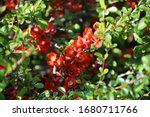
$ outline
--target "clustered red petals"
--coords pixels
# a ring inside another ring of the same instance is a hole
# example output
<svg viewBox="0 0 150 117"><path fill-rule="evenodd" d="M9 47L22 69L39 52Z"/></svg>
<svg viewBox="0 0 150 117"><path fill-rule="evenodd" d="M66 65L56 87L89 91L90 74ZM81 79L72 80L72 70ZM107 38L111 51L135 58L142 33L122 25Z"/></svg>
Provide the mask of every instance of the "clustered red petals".
<svg viewBox="0 0 150 117"><path fill-rule="evenodd" d="M47 77L45 77L44 80L44 88L51 91L52 93L57 90L57 89L59 85L59 81L56 77L56 79L51 79Z"/></svg>
<svg viewBox="0 0 150 117"><path fill-rule="evenodd" d="M64 56L60 55L61 56L57 58L55 62L55 66L58 68L60 68L64 66Z"/></svg>
<svg viewBox="0 0 150 117"><path fill-rule="evenodd" d="M138 2L137 0L126 0L127 4L132 8L134 9L135 7Z"/></svg>
<svg viewBox="0 0 150 117"><path fill-rule="evenodd" d="M57 0L50 2L49 6L53 8L52 9L49 14L51 17L56 18L60 18L64 16L66 12L65 8L66 9L67 9L71 11L71 12L75 12L80 11L83 7L83 3L79 2L81 1L75 0Z"/></svg>
<svg viewBox="0 0 150 117"><path fill-rule="evenodd" d="M33 38L39 39L41 36L42 34L43 36L43 30L37 25L36 25L32 27L30 33Z"/></svg>
<svg viewBox="0 0 150 117"><path fill-rule="evenodd" d="M73 3L72 1L72 3L68 5L69 9L73 12L80 11L82 9L83 5L79 3Z"/></svg>
<svg viewBox="0 0 150 117"><path fill-rule="evenodd" d="M50 47L50 42L46 39L44 38L40 40L37 42L39 43L34 46L36 47L38 52L47 52L48 51Z"/></svg>
<svg viewBox="0 0 150 117"><path fill-rule="evenodd" d="M67 77L64 82L64 87L67 91L68 90L72 88L76 85L76 78L74 77Z"/></svg>
<svg viewBox="0 0 150 117"><path fill-rule="evenodd" d="M32 39L31 37L30 43L32 43L33 44L36 49L37 47L37 51L40 52L47 52L49 50L50 46L50 41L46 39L43 37L44 33L44 31L37 25L36 25L32 27L30 32ZM35 44L34 44L31 42L35 40L36 41L38 42Z"/></svg>
<svg viewBox="0 0 150 117"><path fill-rule="evenodd" d="M73 41L72 45L69 46L65 48L63 55L60 55L55 52L51 52L48 54L47 55L47 63L50 67L50 71L49 75L53 77L54 76L58 76L58 75L64 78L64 86L63 86L67 91L75 86L76 86L76 77L78 77L82 71L83 71L91 65L94 60L94 56L93 54L89 52L90 47L93 45L97 46L98 48L102 46L102 41L101 43L100 39L95 37L93 32L91 28L88 27L84 29L83 36L84 37L78 36L78 39Z"/></svg>
<svg viewBox="0 0 150 117"><path fill-rule="evenodd" d="M10 85L9 84L4 92L4 96L5 94L6 99L12 100L16 100L17 99L16 94L17 96L18 91L17 87Z"/></svg>
<svg viewBox="0 0 150 117"><path fill-rule="evenodd" d="M80 69L76 66L78 65L74 64L73 64L70 63L66 64L65 68L65 72L66 76L72 77L73 75L75 77L79 75L80 73Z"/></svg>
<svg viewBox="0 0 150 117"><path fill-rule="evenodd" d="M16 5L17 7L18 1L19 0L6 0L6 7L8 10L12 10L15 9Z"/></svg>
<svg viewBox="0 0 150 117"><path fill-rule="evenodd" d="M68 57L73 58L75 55L75 51L73 47L74 46L69 46L65 49L65 53L64 53L66 57Z"/></svg>
<svg viewBox="0 0 150 117"><path fill-rule="evenodd" d="M28 40L26 41L29 43L33 45L34 45L34 47L38 50L36 51L40 53L43 52L48 52L48 51L50 48L50 44L49 37L47 40L46 34L48 34L52 35L56 33L56 31L55 27L52 23L48 23L48 26L43 30L37 25L33 26L30 31L30 36L32 37ZM19 45L19 46L15 48L14 52L25 50L29 49L27 48L23 45Z"/></svg>
<svg viewBox="0 0 150 117"><path fill-rule="evenodd" d="M43 31L46 33L55 34L56 32L55 26L51 23L48 23L48 25L46 29Z"/></svg>
<svg viewBox="0 0 150 117"><path fill-rule="evenodd" d="M54 2L50 2L50 6L52 7L56 7L60 5L62 1L63 0L55 0Z"/></svg>
<svg viewBox="0 0 150 117"><path fill-rule="evenodd" d="M73 44L71 45L73 46L75 50L82 49L84 44L83 45L83 40L81 39L77 39L79 40L74 40Z"/></svg>

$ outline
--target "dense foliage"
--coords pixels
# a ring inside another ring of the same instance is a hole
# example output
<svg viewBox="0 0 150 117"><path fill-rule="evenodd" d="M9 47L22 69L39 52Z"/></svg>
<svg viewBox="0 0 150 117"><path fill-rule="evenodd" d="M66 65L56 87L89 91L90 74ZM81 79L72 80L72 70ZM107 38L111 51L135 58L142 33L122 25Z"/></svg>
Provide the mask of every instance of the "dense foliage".
<svg viewBox="0 0 150 117"><path fill-rule="evenodd" d="M150 0L71 0L1 0L0 5L0 85L0 99L41 99L62 100L67 99L71 100L76 99L90 100L127 99L150 99L150 19Z"/></svg>

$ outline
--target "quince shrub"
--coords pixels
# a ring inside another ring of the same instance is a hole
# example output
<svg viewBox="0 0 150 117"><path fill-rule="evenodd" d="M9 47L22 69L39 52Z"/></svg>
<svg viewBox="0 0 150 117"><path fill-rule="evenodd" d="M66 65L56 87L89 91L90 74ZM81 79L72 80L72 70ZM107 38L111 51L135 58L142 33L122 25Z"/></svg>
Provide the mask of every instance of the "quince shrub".
<svg viewBox="0 0 150 117"><path fill-rule="evenodd" d="M150 0L87 0L2 0L0 4L0 84L0 99L17 100L49 99L52 100L95 100L145 99L150 99L150 19Z"/></svg>

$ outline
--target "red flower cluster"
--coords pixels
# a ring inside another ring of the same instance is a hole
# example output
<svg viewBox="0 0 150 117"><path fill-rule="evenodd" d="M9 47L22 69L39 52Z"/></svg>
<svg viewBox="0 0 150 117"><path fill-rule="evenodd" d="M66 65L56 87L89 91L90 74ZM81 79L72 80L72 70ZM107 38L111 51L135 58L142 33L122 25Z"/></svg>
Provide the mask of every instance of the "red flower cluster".
<svg viewBox="0 0 150 117"><path fill-rule="evenodd" d="M50 41L47 39L46 38L44 35L48 34L52 34L51 35L55 33L56 31L56 30L53 24L51 23L49 23L45 30L43 30L37 25L36 25L32 27L30 32L31 36L31 39L28 40L28 43L33 44L36 49L37 47L37 51L40 52L47 52L49 50L50 46ZM26 50L27 48L22 45L18 46L16 49L15 47L15 51L20 50Z"/></svg>
<svg viewBox="0 0 150 117"><path fill-rule="evenodd" d="M52 93L57 90L59 84L59 80L57 78L53 79L51 79L47 77L45 77L44 80L44 88L51 91Z"/></svg>
<svg viewBox="0 0 150 117"><path fill-rule="evenodd" d="M136 0L126 0L127 4L132 8L134 9L136 4L139 2Z"/></svg>
<svg viewBox="0 0 150 117"><path fill-rule="evenodd" d="M82 71L89 67L92 63L94 59L94 58L93 54L89 52L89 48L93 45L97 44L97 42L101 42L98 40L100 39L95 37L93 32L91 28L88 27L87 29L86 27L83 33L83 37L79 36L78 35L78 39L73 41L72 45L65 48L64 53L65 54L59 55L54 52L47 54L47 63L50 67L50 77L57 76L57 80L53 81L52 79L46 80L45 81L45 88L50 90L52 92L56 90L58 86L58 83L57 85L55 84L60 82L59 81L62 77L64 81L63 87L67 90L71 89L72 88L76 85L76 77L80 75L81 71ZM55 88L50 87L53 85L53 83ZM54 79L56 79L55 77ZM102 47L102 44L101 45Z"/></svg>
<svg viewBox="0 0 150 117"><path fill-rule="evenodd" d="M73 12L75 12L81 10L83 6L80 2L81 1L73 0L64 0L66 1L60 0L55 0L54 2L50 2L50 6L53 8L55 8L50 12L50 16L56 18L58 18L63 17L66 11L65 9L67 9Z"/></svg>
<svg viewBox="0 0 150 117"><path fill-rule="evenodd" d="M4 92L4 96L5 94L6 99L12 100L16 100L17 99L16 96L18 92L18 91L17 87L10 85L9 84Z"/></svg>
<svg viewBox="0 0 150 117"><path fill-rule="evenodd" d="M18 4L18 0L6 0L6 7L8 10L12 10L15 9L16 5Z"/></svg>

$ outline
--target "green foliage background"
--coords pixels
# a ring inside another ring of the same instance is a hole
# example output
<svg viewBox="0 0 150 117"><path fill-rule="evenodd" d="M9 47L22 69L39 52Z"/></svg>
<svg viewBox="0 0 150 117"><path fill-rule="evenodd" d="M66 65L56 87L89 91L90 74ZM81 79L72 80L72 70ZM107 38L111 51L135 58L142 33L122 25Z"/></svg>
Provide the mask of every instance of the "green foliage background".
<svg viewBox="0 0 150 117"><path fill-rule="evenodd" d="M43 77L40 73L45 73L47 69L46 62L46 53L37 53L34 47L26 42L29 37L29 33L32 25L37 24L44 30L47 25L49 20L53 20L47 15L52 9L48 5L51 0L32 0L25 2L21 0L17 9L10 11L5 11L5 5L0 6L1 11L0 22L0 64L6 66L6 69L0 70L0 99L7 99L4 94L7 90L7 86L10 85L17 87L18 90L16 98L21 100L24 95L28 95L30 99L53 99L55 100L72 99L76 96L85 100L113 100L120 99L118 100L127 99L150 99L150 19L150 0L140 0L134 9L130 8L125 2L124 0L107 0L109 1L101 0L97 0L95 12L88 10L90 4L87 3L84 7L87 15L85 22L80 22L76 19L82 18L82 12L73 13L69 11L65 14L65 21L58 18L53 21L58 28L61 29L60 36L56 36L55 40L57 43L57 50L59 54L59 48L65 48L82 33L85 27L93 25L87 17L96 17L99 19L96 23L99 28L95 33L95 35L101 37L103 45L102 48L91 47L90 50L94 55L99 65L99 73L90 75L86 74L82 74L78 77L77 81L79 89L75 90L65 91L63 87L59 87L57 91L52 94L50 91L44 89L44 85L41 78ZM32 48L32 52L23 51L20 55L13 52L16 47L21 44L25 45L28 47ZM132 57L130 53L125 51L130 48L134 49L134 56ZM23 62L20 64L16 63L23 57ZM121 8L116 6L117 3L123 4ZM59 96L57 92L62 92L64 96ZM26 27L28 33L24 34L23 31ZM120 59L121 55L125 55L123 59ZM80 82L85 78L85 83Z"/></svg>

